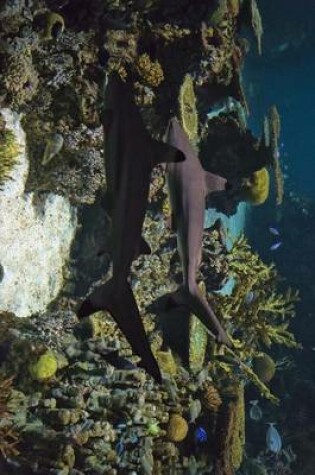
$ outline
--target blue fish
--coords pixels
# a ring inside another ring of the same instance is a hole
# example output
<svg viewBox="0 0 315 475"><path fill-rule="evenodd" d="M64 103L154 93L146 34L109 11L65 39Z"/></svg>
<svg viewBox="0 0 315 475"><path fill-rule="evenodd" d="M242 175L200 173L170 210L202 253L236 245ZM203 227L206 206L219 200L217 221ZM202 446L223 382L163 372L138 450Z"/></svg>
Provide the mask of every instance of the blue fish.
<svg viewBox="0 0 315 475"><path fill-rule="evenodd" d="M270 226L269 229L270 233L274 235L275 236L279 236L280 234L280 233L277 228L273 227Z"/></svg>
<svg viewBox="0 0 315 475"><path fill-rule="evenodd" d="M208 438L207 432L206 431L203 427L199 426L195 431L194 435L195 441L199 443L203 443L207 442Z"/></svg>
<svg viewBox="0 0 315 475"><path fill-rule="evenodd" d="M282 244L282 241L279 241L277 242L272 245L271 244L270 250L273 251L277 250Z"/></svg>
<svg viewBox="0 0 315 475"><path fill-rule="evenodd" d="M281 437L279 433L275 427L275 423L268 423L269 427L266 434L266 441L267 449L272 452L276 454L278 454L280 451L282 447L282 442Z"/></svg>
<svg viewBox="0 0 315 475"><path fill-rule="evenodd" d="M123 442L122 441L121 439L116 445L115 449L118 456L121 456L123 454L124 450L125 447Z"/></svg>

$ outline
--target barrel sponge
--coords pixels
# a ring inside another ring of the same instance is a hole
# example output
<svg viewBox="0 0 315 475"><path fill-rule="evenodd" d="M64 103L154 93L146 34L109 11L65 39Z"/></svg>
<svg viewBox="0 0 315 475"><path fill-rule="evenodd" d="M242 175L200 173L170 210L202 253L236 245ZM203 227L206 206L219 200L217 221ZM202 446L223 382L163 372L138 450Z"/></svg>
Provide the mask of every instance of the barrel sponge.
<svg viewBox="0 0 315 475"><path fill-rule="evenodd" d="M247 182L244 188L244 194L246 201L248 201L253 205L260 205L264 203L267 199L269 194L270 182L270 178L268 170L265 167L253 173L251 177Z"/></svg>

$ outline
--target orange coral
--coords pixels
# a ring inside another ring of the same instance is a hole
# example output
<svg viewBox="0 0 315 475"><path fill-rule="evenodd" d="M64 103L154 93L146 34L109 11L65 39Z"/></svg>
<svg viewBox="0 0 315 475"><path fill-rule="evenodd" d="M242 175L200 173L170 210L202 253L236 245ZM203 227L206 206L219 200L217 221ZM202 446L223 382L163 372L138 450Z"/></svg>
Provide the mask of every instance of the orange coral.
<svg viewBox="0 0 315 475"><path fill-rule="evenodd" d="M203 387L202 403L205 408L211 411L216 412L222 404L222 400L218 391L211 383L205 383Z"/></svg>

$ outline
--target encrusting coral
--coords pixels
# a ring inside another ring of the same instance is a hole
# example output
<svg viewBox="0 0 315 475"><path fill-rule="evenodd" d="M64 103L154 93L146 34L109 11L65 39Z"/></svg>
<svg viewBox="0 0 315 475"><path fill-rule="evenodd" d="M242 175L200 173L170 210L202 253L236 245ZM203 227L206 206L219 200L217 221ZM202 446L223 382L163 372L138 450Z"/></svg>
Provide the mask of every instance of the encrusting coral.
<svg viewBox="0 0 315 475"><path fill-rule="evenodd" d="M48 350L38 358L38 360L34 362L29 365L29 371L32 377L37 380L40 381L52 378L56 374L58 367L57 359L53 352Z"/></svg>
<svg viewBox="0 0 315 475"><path fill-rule="evenodd" d="M187 73L180 88L179 97L179 106L180 118L183 128L187 135L190 141L193 143L196 141L198 132L198 115L196 107L196 99L192 77Z"/></svg>
<svg viewBox="0 0 315 475"><path fill-rule="evenodd" d="M13 383L13 377L7 378L1 373L0 374L0 441L0 452L3 457L15 456L19 454L17 447L16 447L19 441L19 437L10 419L9 401L12 393Z"/></svg>
<svg viewBox="0 0 315 475"><path fill-rule="evenodd" d="M246 201L248 201L253 205L257 206L263 204L267 199L269 195L270 180L268 171L266 168L262 168L262 169L255 172L253 174L248 180L246 180L245 184L242 189L243 195Z"/></svg>

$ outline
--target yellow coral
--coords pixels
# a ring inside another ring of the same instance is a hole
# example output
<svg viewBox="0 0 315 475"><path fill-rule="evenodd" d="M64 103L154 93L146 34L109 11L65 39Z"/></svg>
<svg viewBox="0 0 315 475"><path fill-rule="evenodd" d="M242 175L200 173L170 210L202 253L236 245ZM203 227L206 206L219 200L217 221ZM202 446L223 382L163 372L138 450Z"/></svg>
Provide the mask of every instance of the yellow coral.
<svg viewBox="0 0 315 475"><path fill-rule="evenodd" d="M9 178L13 168L17 162L17 157L20 151L20 149L13 132L9 130L5 129L4 124L0 122L0 189Z"/></svg>
<svg viewBox="0 0 315 475"><path fill-rule="evenodd" d="M244 390L244 386L241 382L238 386L236 390L236 400L234 409L233 414L233 420L231 438L231 463L234 469L234 470L238 470L242 462L244 453L245 439L245 413Z"/></svg>
<svg viewBox="0 0 315 475"><path fill-rule="evenodd" d="M60 35L64 30L65 26L65 23L63 18L60 14L53 12L48 12L45 16L45 27L42 38L45 40L49 40L54 39Z"/></svg>
<svg viewBox="0 0 315 475"><path fill-rule="evenodd" d="M152 61L147 53L143 53L145 54L140 55L136 65L136 69L138 73L149 86L155 87L159 86L164 79L164 74L161 66L158 61Z"/></svg>
<svg viewBox="0 0 315 475"><path fill-rule="evenodd" d="M211 411L216 412L222 404L222 400L218 391L214 385L210 383L205 383L202 389L203 393L202 398L202 403L205 408Z"/></svg>
<svg viewBox="0 0 315 475"><path fill-rule="evenodd" d="M194 90L193 79L188 73L185 77L179 92L179 105L180 117L182 125L190 141L194 142L197 140L198 130L198 116L196 106L196 98Z"/></svg>
<svg viewBox="0 0 315 475"><path fill-rule="evenodd" d="M270 180L269 173L266 168L263 168L255 172L254 172L251 178L246 184L243 190L245 198L248 201L253 205L260 205L264 203L267 199L269 194Z"/></svg>
<svg viewBox="0 0 315 475"><path fill-rule="evenodd" d="M175 442L179 442L183 441L186 437L188 432L188 424L186 420L181 416L178 414L172 414L169 421L167 431L167 436L170 441Z"/></svg>
<svg viewBox="0 0 315 475"><path fill-rule="evenodd" d="M175 376L177 372L177 366L171 351L160 351L162 350L158 351L157 350L156 357L161 370L166 373L171 374L169 375Z"/></svg>
<svg viewBox="0 0 315 475"><path fill-rule="evenodd" d="M57 360L53 352L49 350L42 354L36 362L29 365L29 370L32 378L40 381L52 378L56 374L58 367Z"/></svg>

